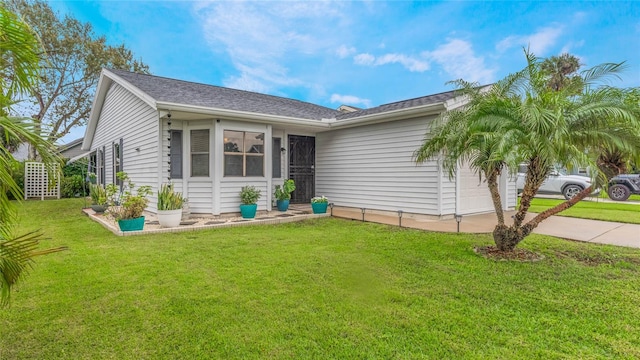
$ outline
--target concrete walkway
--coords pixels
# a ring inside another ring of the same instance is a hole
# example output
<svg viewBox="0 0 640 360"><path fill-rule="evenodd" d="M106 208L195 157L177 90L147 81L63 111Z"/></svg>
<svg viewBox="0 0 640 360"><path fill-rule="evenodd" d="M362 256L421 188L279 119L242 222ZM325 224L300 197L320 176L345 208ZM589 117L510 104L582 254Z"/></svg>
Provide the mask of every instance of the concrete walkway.
<svg viewBox="0 0 640 360"><path fill-rule="evenodd" d="M534 231L535 233L553 236L566 239L596 243L629 247L640 248L640 225L611 222L556 216L552 216L541 223ZM420 229L431 231L450 232L456 232L458 225L454 219L441 220L424 217L407 217L406 215L401 218L393 213L378 213L370 211L365 211L364 220L374 222ZM471 233L491 233L498 222L494 213L485 214L464 216L459 224L460 232ZM333 208L333 216L360 220L364 217L360 209ZM511 223L511 217L516 211L505 212L505 219L507 223ZM527 220L533 218L536 214L528 214Z"/></svg>

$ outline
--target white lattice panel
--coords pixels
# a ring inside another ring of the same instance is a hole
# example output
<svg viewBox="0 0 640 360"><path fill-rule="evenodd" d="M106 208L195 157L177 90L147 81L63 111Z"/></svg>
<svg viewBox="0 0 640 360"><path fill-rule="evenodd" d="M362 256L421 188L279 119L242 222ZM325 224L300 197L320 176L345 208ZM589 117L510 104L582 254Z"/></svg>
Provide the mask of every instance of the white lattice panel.
<svg viewBox="0 0 640 360"><path fill-rule="evenodd" d="M24 191L25 199L32 198L38 198L53 197L60 198L60 179L59 164L47 164L36 162L25 162L25 168ZM49 181L49 173L46 169L51 169L51 175L54 176L54 181L50 186Z"/></svg>

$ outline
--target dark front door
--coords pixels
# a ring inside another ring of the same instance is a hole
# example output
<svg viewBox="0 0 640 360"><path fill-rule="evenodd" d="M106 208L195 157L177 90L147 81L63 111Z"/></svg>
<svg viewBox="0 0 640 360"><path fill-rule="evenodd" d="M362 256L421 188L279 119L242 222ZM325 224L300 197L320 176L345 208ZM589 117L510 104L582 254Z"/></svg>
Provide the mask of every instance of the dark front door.
<svg viewBox="0 0 640 360"><path fill-rule="evenodd" d="M289 178L293 179L297 188L292 194L291 199L291 203L309 203L315 192L315 179L314 175L315 159L315 137L301 136L289 135Z"/></svg>

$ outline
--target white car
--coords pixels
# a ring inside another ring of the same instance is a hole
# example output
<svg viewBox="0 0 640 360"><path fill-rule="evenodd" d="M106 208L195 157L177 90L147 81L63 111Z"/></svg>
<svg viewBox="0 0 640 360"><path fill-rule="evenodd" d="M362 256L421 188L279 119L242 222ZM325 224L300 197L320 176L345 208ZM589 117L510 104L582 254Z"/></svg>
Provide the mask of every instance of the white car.
<svg viewBox="0 0 640 360"><path fill-rule="evenodd" d="M568 175L564 172L560 170L554 169L540 187L537 194L562 194L567 200L573 198L578 193L591 185L591 179L587 177L578 175ZM526 165L521 165L517 175L516 184L518 193L521 193L524 187L526 173ZM595 195L598 194L601 190L597 189L591 194Z"/></svg>

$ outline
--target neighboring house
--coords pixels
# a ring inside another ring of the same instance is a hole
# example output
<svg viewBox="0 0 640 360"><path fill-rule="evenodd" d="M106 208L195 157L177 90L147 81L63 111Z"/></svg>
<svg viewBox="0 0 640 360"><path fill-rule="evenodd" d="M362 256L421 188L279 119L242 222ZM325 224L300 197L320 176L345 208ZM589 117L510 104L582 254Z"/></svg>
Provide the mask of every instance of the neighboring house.
<svg viewBox="0 0 640 360"><path fill-rule="evenodd" d="M87 156L87 152L82 150L83 137L72 141L66 144L58 146L58 150L61 157L70 161L67 162L72 162L79 159Z"/></svg>
<svg viewBox="0 0 640 360"><path fill-rule="evenodd" d="M136 185L151 185L154 191L163 183L170 182L189 199L191 212L213 214L238 212L240 202L239 191L242 186L254 185L263 191L258 210L272 210L273 188L287 178L295 179L297 188L292 195L292 203L308 203L313 196L325 195L337 206L419 214L437 217L493 211L493 206L486 184L466 167L460 168L455 179L449 179L437 160L418 165L413 160L413 153L421 144L432 120L446 109L461 105L453 91L364 109L342 107L340 111L292 99L117 70L104 70L101 75L82 148L89 152L100 183L113 183L117 171L126 171ZM514 208L516 201L515 179L504 173L499 182L506 210ZM155 211L155 200L153 196L148 210Z"/></svg>

